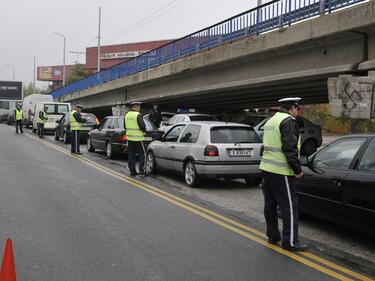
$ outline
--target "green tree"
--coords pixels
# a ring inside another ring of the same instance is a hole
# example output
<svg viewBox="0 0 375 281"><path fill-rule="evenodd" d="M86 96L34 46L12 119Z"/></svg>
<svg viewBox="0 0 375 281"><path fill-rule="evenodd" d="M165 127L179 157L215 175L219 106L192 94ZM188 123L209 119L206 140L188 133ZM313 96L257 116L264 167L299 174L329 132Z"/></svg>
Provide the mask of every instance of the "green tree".
<svg viewBox="0 0 375 281"><path fill-rule="evenodd" d="M72 72L66 79L66 85L82 79L85 78L91 74L89 70L85 68L86 67L82 64L76 64L73 68Z"/></svg>
<svg viewBox="0 0 375 281"><path fill-rule="evenodd" d="M25 97L34 93L33 85L31 82L26 86L25 84L23 87L23 93L24 97ZM40 89L41 88L36 87L35 90L35 94L46 94L48 91Z"/></svg>

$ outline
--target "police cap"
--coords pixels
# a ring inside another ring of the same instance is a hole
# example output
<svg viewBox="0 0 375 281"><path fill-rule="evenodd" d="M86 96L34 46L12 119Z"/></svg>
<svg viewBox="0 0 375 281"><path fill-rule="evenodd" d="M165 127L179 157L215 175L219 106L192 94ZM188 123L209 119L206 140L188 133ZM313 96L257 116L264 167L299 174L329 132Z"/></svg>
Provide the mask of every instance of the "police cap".
<svg viewBox="0 0 375 281"><path fill-rule="evenodd" d="M289 97L278 100L278 101L282 107L289 109L290 108L293 106L297 106L295 107L299 108L299 101L302 99L299 97Z"/></svg>
<svg viewBox="0 0 375 281"><path fill-rule="evenodd" d="M135 101L130 103L131 106L135 106L139 105L139 107L142 103L143 102Z"/></svg>
<svg viewBox="0 0 375 281"><path fill-rule="evenodd" d="M81 104L77 104L75 107L75 108L79 108L84 109L84 106Z"/></svg>

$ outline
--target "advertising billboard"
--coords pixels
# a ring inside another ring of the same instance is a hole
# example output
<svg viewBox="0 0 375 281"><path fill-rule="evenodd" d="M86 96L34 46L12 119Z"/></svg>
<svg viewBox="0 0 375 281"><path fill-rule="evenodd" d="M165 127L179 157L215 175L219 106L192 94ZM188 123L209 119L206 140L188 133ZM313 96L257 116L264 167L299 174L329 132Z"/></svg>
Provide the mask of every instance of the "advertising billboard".
<svg viewBox="0 0 375 281"><path fill-rule="evenodd" d="M37 72L37 80L42 81L58 81L62 80L63 66L41 66L43 67L38 67Z"/></svg>
<svg viewBox="0 0 375 281"><path fill-rule="evenodd" d="M0 101L19 101L23 100L23 93L22 82L8 81L0 81Z"/></svg>

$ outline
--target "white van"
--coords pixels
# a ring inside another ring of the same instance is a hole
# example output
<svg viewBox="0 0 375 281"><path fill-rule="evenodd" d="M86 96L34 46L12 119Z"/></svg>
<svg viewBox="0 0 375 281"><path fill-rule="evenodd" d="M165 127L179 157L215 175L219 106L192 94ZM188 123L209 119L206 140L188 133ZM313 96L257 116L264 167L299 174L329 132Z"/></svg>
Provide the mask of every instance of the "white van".
<svg viewBox="0 0 375 281"><path fill-rule="evenodd" d="M37 131L37 122L39 114L39 113L45 106L47 107L47 111L48 119L45 123L44 126L45 131L54 131L57 125L56 121L61 119L62 116L66 113L71 111L71 105L70 103L48 102L43 102L37 104L34 109L35 116L34 116L32 125L32 129L34 133Z"/></svg>
<svg viewBox="0 0 375 281"><path fill-rule="evenodd" d="M23 101L22 106L24 117L24 123L27 128L31 125L32 125L35 112L34 113L35 105L42 102L53 102L53 98L51 95L43 94L31 94L33 95L26 96Z"/></svg>

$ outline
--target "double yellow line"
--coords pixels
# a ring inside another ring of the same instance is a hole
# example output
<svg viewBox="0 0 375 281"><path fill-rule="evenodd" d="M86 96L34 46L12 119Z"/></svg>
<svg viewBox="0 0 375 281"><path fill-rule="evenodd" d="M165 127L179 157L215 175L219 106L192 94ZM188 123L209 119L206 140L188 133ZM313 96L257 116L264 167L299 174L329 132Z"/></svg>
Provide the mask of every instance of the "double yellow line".
<svg viewBox="0 0 375 281"><path fill-rule="evenodd" d="M205 208L192 203L172 194L159 189L153 186L137 180L110 169L84 157L72 154L67 150L49 142L27 134L27 136L60 152L84 163L106 174L129 184L134 187L138 188L152 194L214 223L251 240L263 246L273 250L292 259L324 273L339 280L352 280L375 281L375 280L362 274L353 271L349 269L336 264L309 252L294 253L287 251L276 245L269 244L265 234L257 230L224 216Z"/></svg>

